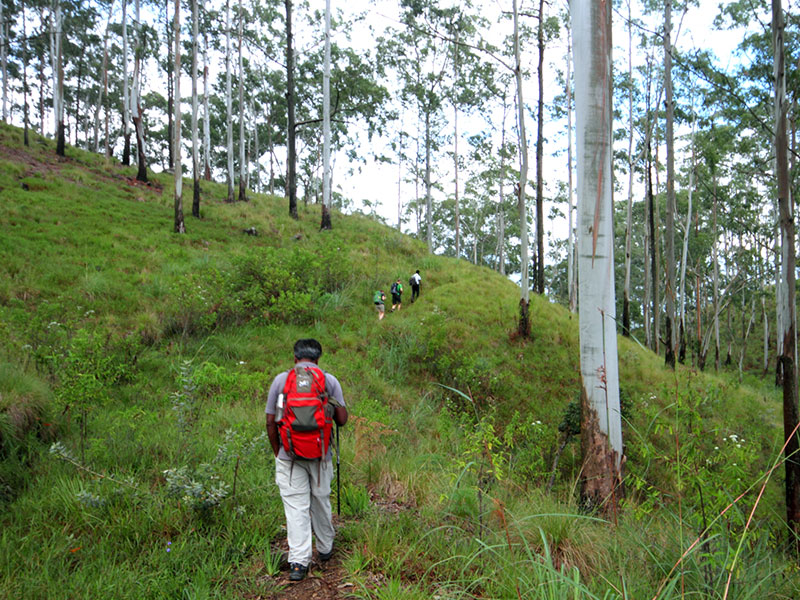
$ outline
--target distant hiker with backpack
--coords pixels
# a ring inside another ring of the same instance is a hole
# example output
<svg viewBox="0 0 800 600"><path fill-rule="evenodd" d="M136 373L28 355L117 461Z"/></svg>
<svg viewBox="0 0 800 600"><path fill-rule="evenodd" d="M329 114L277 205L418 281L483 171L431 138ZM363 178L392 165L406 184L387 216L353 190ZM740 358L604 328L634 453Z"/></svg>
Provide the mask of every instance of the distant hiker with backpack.
<svg viewBox="0 0 800 600"><path fill-rule="evenodd" d="M391 311L393 312L400 309L402 304L401 296L403 291L403 287L400 278L398 277L395 283L393 283L390 290L392 297L392 306Z"/></svg>
<svg viewBox="0 0 800 600"><path fill-rule="evenodd" d="M373 297L373 301L378 311L379 316L379 320L383 319L385 315L385 300L386 296L380 289L374 293Z"/></svg>
<svg viewBox="0 0 800 600"><path fill-rule="evenodd" d="M266 427L269 440L275 457L276 472L275 479L281 494L287 524L288 558L291 581L300 581L306 576L312 556L312 532L315 537L319 560L324 562L330 559L333 551L334 533L330 496L333 467L330 444L333 424L344 426L348 419L341 386L336 377L321 370L317 365L323 349L316 339L299 339L294 346L294 368L276 376L270 387L266 407Z"/></svg>
<svg viewBox="0 0 800 600"><path fill-rule="evenodd" d="M412 292L412 296L411 300L412 304L419 295L420 291L421 277L419 269L414 273L409 280L409 284L411 285Z"/></svg>

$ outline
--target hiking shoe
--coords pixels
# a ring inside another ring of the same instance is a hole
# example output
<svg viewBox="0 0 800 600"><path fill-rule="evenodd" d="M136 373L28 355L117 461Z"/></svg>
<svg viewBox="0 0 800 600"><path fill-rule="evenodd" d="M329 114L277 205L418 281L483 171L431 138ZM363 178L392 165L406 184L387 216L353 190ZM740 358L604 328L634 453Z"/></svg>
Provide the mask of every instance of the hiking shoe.
<svg viewBox="0 0 800 600"><path fill-rule="evenodd" d="M308 568L302 564L296 563L290 563L290 570L289 581L301 581L306 576Z"/></svg>
<svg viewBox="0 0 800 600"><path fill-rule="evenodd" d="M329 551L325 553L321 552L317 553L319 554L319 560L322 562L326 562L330 560L333 554L333 546L332 546L330 551Z"/></svg>

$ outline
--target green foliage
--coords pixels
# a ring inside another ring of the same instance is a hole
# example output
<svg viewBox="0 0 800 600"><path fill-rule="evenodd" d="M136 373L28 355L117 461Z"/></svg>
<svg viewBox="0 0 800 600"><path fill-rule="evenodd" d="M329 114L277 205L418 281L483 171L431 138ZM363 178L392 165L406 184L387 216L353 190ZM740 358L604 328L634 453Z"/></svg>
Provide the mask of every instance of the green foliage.
<svg viewBox="0 0 800 600"><path fill-rule="evenodd" d="M344 514L350 517L357 518L361 518L365 516L370 509L370 498L369 493L363 486L349 484L342 486L342 504L344 508Z"/></svg>
<svg viewBox="0 0 800 600"><path fill-rule="evenodd" d="M207 516L213 508L218 506L230 494L230 486L225 483L210 464L202 463L195 469L191 470L185 466L174 469L168 469L164 471L167 487L167 493L171 496L181 499L187 506L201 514L201 516Z"/></svg>
<svg viewBox="0 0 800 600"><path fill-rule="evenodd" d="M283 511L263 430L265 392L273 375L291 365L291 345L298 337L317 336L325 350L321 364L342 382L352 420L341 431L342 518L337 521L337 573L362 597L455 598L596 598L671 598L679 588L694 597L719 598L729 571L739 598L768 594L797 597L797 572L783 553L782 500L773 476L746 535L744 522L775 449L779 407L773 388L746 376L747 384L679 369L677 382L659 358L620 338L628 497L614 525L579 514L574 492L582 463L575 443L565 450L552 494L542 491L561 432L577 433L579 380L576 320L541 296L532 298L533 343L512 338L519 290L504 277L457 260L427 255L422 244L363 217L337 218L334 231L319 233L317 207L301 207L298 222L286 216L285 201L253 194L249 204L223 204L224 186L204 182L204 219L189 222L187 236L171 235L171 180L156 173L153 187L128 185L130 171L72 149L67 163L46 162L47 140L15 168L0 171L0 337L0 431L3 436L0 482L3 503L0 551L8 558L0 596L12 598L274 597L279 593ZM378 322L370 304L371 292L418 268L424 276L421 299ZM27 406L29 429L12 428L12 410ZM681 557L706 525L709 532L680 563ZM50 461L42 450L57 434L58 442ZM265 233L257 237L239 235L249 225ZM1 149L12 130L0 124ZM719 519L722 508L753 488ZM87 201L86 185L98 191Z"/></svg>

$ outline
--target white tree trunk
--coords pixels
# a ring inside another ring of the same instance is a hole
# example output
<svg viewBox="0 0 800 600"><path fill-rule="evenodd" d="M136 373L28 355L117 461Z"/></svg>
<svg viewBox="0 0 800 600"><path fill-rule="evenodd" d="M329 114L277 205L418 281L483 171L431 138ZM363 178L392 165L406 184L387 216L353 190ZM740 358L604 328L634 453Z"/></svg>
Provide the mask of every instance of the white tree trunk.
<svg viewBox="0 0 800 600"><path fill-rule="evenodd" d="M631 0L628 0L628 21L627 25L628 37L628 71L631 82L628 92L629 127L628 134L628 189L626 209L625 254L625 274L623 294L623 335L630 336L630 295L631 271L632 225L633 186L634 176L633 139L634 128L633 97L632 29Z"/></svg>
<svg viewBox="0 0 800 600"><path fill-rule="evenodd" d="M507 86L503 95L503 117L501 129L501 138L500 149L501 161L500 166L499 189L498 224L498 270L501 274L505 275L505 203L506 158L506 125L507 109L508 105L507 100Z"/></svg>
<svg viewBox="0 0 800 600"><path fill-rule="evenodd" d="M525 125L521 61L518 6L517 0L513 0L514 34L515 72L517 97L519 144L521 161L517 194L518 202L518 211L520 223L521 302L527 305L529 301L530 290L529 273L529 243L526 195L528 164L528 152Z"/></svg>
<svg viewBox="0 0 800 600"><path fill-rule="evenodd" d="M235 198L234 193L234 177L233 136L232 93L231 70L231 21L230 0L226 0L226 112L227 158L227 183L228 189L227 202L233 202Z"/></svg>
<svg viewBox="0 0 800 600"><path fill-rule="evenodd" d="M676 204L675 193L674 150L674 110L672 84L672 48L671 44L672 14L672 0L665 0L665 23L664 46L666 128L667 177L666 186L665 242L666 284L665 288L666 306L666 315L665 322L667 347L665 351L665 362L674 369L677 357L677 350L678 330L676 320L676 273L674 241Z"/></svg>
<svg viewBox="0 0 800 600"><path fill-rule="evenodd" d="M718 208L717 193L716 175L714 175L713 188L713 231L712 250L713 272L713 310L714 314L713 323L713 327L715 347L715 370L719 370L719 356L720 352L719 329L719 315L720 311L719 304L720 300L719 289L719 270L718 247L717 208Z"/></svg>
<svg viewBox="0 0 800 600"><path fill-rule="evenodd" d="M239 0L239 202L247 202L247 158L245 150L247 147L247 136L245 135L244 118L245 113L244 108L244 60L242 56L242 44L244 40L244 11L242 8L242 0Z"/></svg>
<svg viewBox="0 0 800 600"><path fill-rule="evenodd" d="M186 233L185 227L182 202L182 163L181 140L181 101L180 84L181 72L180 19L180 0L175 0L174 29L174 153L174 233Z"/></svg>
<svg viewBox="0 0 800 600"><path fill-rule="evenodd" d="M192 85L192 118L191 122L192 142L192 159L193 191L192 214L195 218L200 218L200 181L201 177L200 172L198 138L198 62L197 58L199 47L198 43L199 27L198 0L192 0L192 65L191 69Z"/></svg>
<svg viewBox="0 0 800 600"><path fill-rule="evenodd" d="M109 15L104 36L103 49L103 58L101 70L101 76L102 80L98 92L98 98L95 109L94 128L94 152L99 152L99 139L100 113L104 103L104 99L107 98L108 76L108 40L110 23L113 12L113 0L109 6Z"/></svg>
<svg viewBox="0 0 800 600"><path fill-rule="evenodd" d="M137 145L137 161L138 167L137 180L142 181L147 181L146 164L146 153L141 102L141 77L143 46L140 13L140 0L135 1L135 29L136 37L134 51L134 69L130 101L130 112L133 116Z"/></svg>
<svg viewBox="0 0 800 600"><path fill-rule="evenodd" d="M685 288L686 272L688 257L688 248L692 214L693 208L693 190L695 163L696 157L694 139L695 141L696 122L696 118L693 113L691 136L691 164L689 173L688 188L688 203L681 259L681 265L679 285L679 329L683 336L687 335L686 318L685 320L686 308L686 295Z"/></svg>
<svg viewBox="0 0 800 600"><path fill-rule="evenodd" d="M127 10L128 0L122 0L122 28L123 50L122 62L123 68L122 72L123 84L123 137L127 140L129 136L130 124L130 115L129 111L130 101L130 97L128 75L128 48L127 25Z"/></svg>
<svg viewBox="0 0 800 600"><path fill-rule="evenodd" d="M323 191L322 228L330 228L330 211L332 207L331 198L331 164L330 95L331 43L330 22L331 16L330 0L326 0L325 11L325 37L323 83Z"/></svg>
<svg viewBox="0 0 800 600"><path fill-rule="evenodd" d="M0 71L3 80L2 87L2 122L8 123L8 112L7 108L8 98L8 84L7 61L7 53L8 25L4 17L3 6L6 0L0 0Z"/></svg>
<svg viewBox="0 0 800 600"><path fill-rule="evenodd" d="M572 91L572 34L571 29L567 32L568 38L566 76L567 128L568 140L567 157L568 179L568 259L567 279L569 303L569 310L574 313L577 309L577 281L575 265L575 250L573 188L574 190L573 175L573 158Z"/></svg>
<svg viewBox="0 0 800 600"><path fill-rule="evenodd" d="M769 369L769 322L766 309L766 301L765 296L762 295L761 301L762 309L763 333L763 373L766 375Z"/></svg>
<svg viewBox="0 0 800 600"><path fill-rule="evenodd" d="M204 146L203 144L204 158L203 160L204 164L204 176L207 180L211 180L210 157L210 125L209 98L208 75L209 74L208 61L209 46L208 41L208 33L204 31L204 67L203 78L204 90L203 94L204 118L203 124L204 128Z"/></svg>
<svg viewBox="0 0 800 600"><path fill-rule="evenodd" d="M774 136L777 195L779 210L781 238L781 278L783 282L778 300L782 311L782 329L776 332L779 339L783 341L782 353L777 357L780 366L783 386L783 406L785 450L785 499L787 514L787 523L793 535L793 545L795 553L799 551L800 515L800 464L796 455L799 445L796 430L799 422L796 353L795 231L791 198L788 162L786 84L784 38L784 21L781 0L772 0L772 25L774 58L773 71L775 95L774 100Z"/></svg>
<svg viewBox="0 0 800 600"><path fill-rule="evenodd" d="M52 58L53 88L54 135L57 141L57 154L64 155L64 127L64 104L63 81L64 77L63 62L63 26L60 0L54 0L54 5L51 14L51 46Z"/></svg>
<svg viewBox="0 0 800 600"><path fill-rule="evenodd" d="M239 83L239 117L240 121L239 158L240 166L239 179L239 201L247 201L246 191L248 183L246 152L245 118L244 85L245 75L243 65L243 32L244 14L242 6L242 0L239 0L238 21L238 61Z"/></svg>
<svg viewBox="0 0 800 600"><path fill-rule="evenodd" d="M397 178L397 230L401 232L402 220L402 174L403 152L403 132L400 130L398 137L398 158L397 163L398 169ZM400 117L400 122L402 122L402 111Z"/></svg>
<svg viewBox="0 0 800 600"><path fill-rule="evenodd" d="M431 134L430 111L426 109L425 116L425 179L426 201L426 219L427 229L426 240L429 253L433 253L433 225L431 183Z"/></svg>
<svg viewBox="0 0 800 600"><path fill-rule="evenodd" d="M254 184L252 188L254 191L261 192L260 169L260 155L261 157L258 133L258 120L255 108L255 105L251 97L249 108L252 121L252 135L255 149L253 162L254 172Z"/></svg>
<svg viewBox="0 0 800 600"><path fill-rule="evenodd" d="M582 427L583 473L582 496L586 503L608 507L616 505L623 455L619 391L615 303L612 185L612 108L611 5L590 0L573 0L571 7L574 48L577 153L578 241L580 350L582 385Z"/></svg>

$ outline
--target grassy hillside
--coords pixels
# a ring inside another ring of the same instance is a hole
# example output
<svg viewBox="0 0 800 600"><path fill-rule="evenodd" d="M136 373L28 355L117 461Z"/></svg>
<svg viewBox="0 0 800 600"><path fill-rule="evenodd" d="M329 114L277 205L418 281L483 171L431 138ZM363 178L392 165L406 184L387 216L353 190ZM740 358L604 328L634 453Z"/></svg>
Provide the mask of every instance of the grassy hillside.
<svg viewBox="0 0 800 600"><path fill-rule="evenodd" d="M581 511L575 495L581 460L577 441L567 443L547 490L569 405L579 394L577 318L545 298L532 299L533 341L514 338L517 286L490 270L426 253L423 244L364 217L334 214L334 230L318 232L319 206L300 207L300 221L289 219L286 200L252 194L250 203L225 204L223 186L202 183L202 219L187 218L187 235L171 234L172 192L169 177L154 174L150 186L134 182L134 170L72 148L59 160L50 141L37 138L25 149L19 129L0 128L0 598L575 598L722 597L729 571L734 574L728 598L799 597L800 580L783 547L781 470L775 470L748 528L746 519L781 445L780 402L773 388L754 378L742 387L730 376L664 371L661 360L629 340L620 339L620 367L626 419L626 498L611 521ZM263 406L271 377L291 364L291 343L309 335L322 341L322 366L340 378L353 419L343 431L336 561L301 584L288 587L281 563L283 515L264 434ZM422 297L378 322L371 293L420 268L423 278ZM703 543L691 545L704 529Z"/></svg>

